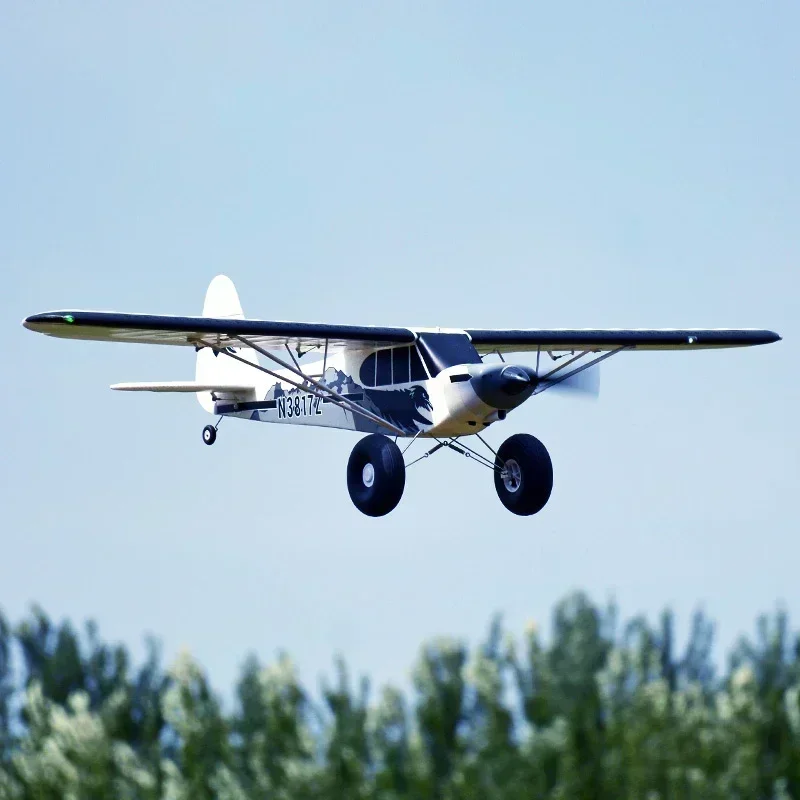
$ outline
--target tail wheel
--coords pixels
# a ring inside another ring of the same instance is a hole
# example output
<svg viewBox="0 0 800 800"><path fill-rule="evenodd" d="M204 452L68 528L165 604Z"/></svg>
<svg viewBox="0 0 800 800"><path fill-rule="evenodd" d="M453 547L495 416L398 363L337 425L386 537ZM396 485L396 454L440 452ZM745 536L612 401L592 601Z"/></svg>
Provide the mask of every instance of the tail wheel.
<svg viewBox="0 0 800 800"><path fill-rule="evenodd" d="M553 474L552 463L548 452L543 444L533 436L528 434L517 434L504 441L497 453L495 476L495 488L502 503L512 513L523 516L531 515L540 511L548 501L553 488Z"/></svg>
<svg viewBox="0 0 800 800"><path fill-rule="evenodd" d="M405 482L405 466L401 452L395 443L385 436L378 434L372 434L360 440L352 450L347 467L347 485L352 502L365 515L376 517L386 515L397 506L403 494Z"/></svg>
<svg viewBox="0 0 800 800"><path fill-rule="evenodd" d="M208 425L203 428L202 436L203 442L207 445L213 445L216 439L217 433L216 428L212 425Z"/></svg>

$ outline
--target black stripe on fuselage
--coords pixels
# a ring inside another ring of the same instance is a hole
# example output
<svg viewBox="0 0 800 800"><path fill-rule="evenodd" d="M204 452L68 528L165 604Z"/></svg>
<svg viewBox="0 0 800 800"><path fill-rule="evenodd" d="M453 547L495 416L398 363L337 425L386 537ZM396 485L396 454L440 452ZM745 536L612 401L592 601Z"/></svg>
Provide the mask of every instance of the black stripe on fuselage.
<svg viewBox="0 0 800 800"><path fill-rule="evenodd" d="M268 400L266 401L251 401L235 403L221 404L217 404L215 408L215 413L223 414L228 413L261 410L275 409L277 406L277 400Z"/></svg>
<svg viewBox="0 0 800 800"><path fill-rule="evenodd" d="M267 400L263 401L253 401L223 404L216 404L215 413L222 414L244 412L258 410L268 410L277 408L277 400ZM363 393L353 393L349 394L338 395L355 402L363 400ZM336 402L332 397L323 397L322 402L326 404Z"/></svg>

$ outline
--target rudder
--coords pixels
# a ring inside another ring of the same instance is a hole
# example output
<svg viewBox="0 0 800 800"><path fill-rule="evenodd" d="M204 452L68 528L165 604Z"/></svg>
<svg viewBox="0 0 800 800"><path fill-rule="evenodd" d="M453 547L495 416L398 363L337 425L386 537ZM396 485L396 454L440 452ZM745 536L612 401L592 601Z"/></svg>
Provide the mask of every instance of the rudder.
<svg viewBox="0 0 800 800"><path fill-rule="evenodd" d="M196 381L205 384L252 384L254 380L254 370L246 365L206 347L198 350L196 362ZM236 288L231 280L225 275L218 275L211 282L207 289L202 316L229 319L242 319L244 316ZM214 413L214 402L209 391L196 392L200 405L210 413ZM259 364L257 353L250 348L238 348L233 348L236 355L253 364Z"/></svg>

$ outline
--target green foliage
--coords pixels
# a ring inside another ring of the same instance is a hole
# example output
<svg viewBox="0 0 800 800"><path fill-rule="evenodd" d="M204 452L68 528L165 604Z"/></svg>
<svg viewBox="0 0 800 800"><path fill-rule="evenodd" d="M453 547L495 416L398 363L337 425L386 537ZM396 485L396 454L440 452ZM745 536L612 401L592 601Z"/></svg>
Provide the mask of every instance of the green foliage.
<svg viewBox="0 0 800 800"><path fill-rule="evenodd" d="M11 734L11 703L14 692L14 687L11 657L12 651L12 644L11 629L3 614L0 612L0 766L9 758L12 743Z"/></svg>
<svg viewBox="0 0 800 800"><path fill-rule="evenodd" d="M463 642L440 638L423 646L412 675L412 695L384 686L373 700L367 679L353 681L343 661L336 661L334 679L323 683L318 702L304 689L288 656L265 667L253 656L243 664L233 711L226 713L200 666L186 653L164 671L154 642L143 665L135 669L125 648L102 643L93 624L80 634L68 623L55 624L38 607L14 630L0 614L0 800L100 799L145 800L323 800L479 800L589 800L800 800L800 641L783 613L759 619L754 641L742 640L731 654L726 674L716 678L712 660L713 624L701 614L695 616L685 651L677 653L672 615L666 611L655 626L638 617L618 628L615 608L597 608L586 596L578 593L556 606L547 639L533 625L516 641L495 619L484 643L472 653Z"/></svg>
<svg viewBox="0 0 800 800"><path fill-rule="evenodd" d="M242 792L242 796L279 798L310 797L316 774L314 768L315 744L311 729L311 708L304 690L301 686L294 665L283 655L274 666L264 668L253 656L246 661L237 688L238 709L234 715L232 724L234 745L233 752L235 772L226 778L229 787L233 787L233 774L237 777L237 791Z"/></svg>
<svg viewBox="0 0 800 800"><path fill-rule="evenodd" d="M162 702L164 716L173 745L170 749L172 760L167 766L165 795L176 800L209 800L215 796L214 787L220 770L229 766L232 760L229 739L229 726L201 668L188 654L182 654L171 670L171 679L164 692Z"/></svg>

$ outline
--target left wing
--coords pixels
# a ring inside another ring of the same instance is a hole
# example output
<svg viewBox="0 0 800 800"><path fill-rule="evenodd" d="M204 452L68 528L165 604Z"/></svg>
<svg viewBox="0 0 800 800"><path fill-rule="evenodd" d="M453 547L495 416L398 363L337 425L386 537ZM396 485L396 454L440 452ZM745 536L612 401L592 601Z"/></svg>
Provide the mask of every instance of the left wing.
<svg viewBox="0 0 800 800"><path fill-rule="evenodd" d="M510 330L466 329L478 353L485 354L494 352L507 353L530 351L577 351L596 352L617 350L622 348L636 350L674 350L741 347L768 344L778 341L782 338L774 331L755 329L542 329Z"/></svg>
<svg viewBox="0 0 800 800"><path fill-rule="evenodd" d="M196 347L211 344L215 347L246 346L251 342L265 349L276 349L287 345L295 349L310 350L318 347L333 350L347 347L368 349L395 344L409 344L414 342L416 336L410 329L367 326L339 325L227 318L166 316L76 310L48 312L31 316L24 320L23 325L30 330L62 338ZM246 337L246 342L239 341L238 336Z"/></svg>
<svg viewBox="0 0 800 800"><path fill-rule="evenodd" d="M257 387L253 385L237 384L205 383L194 381L179 382L174 380L164 382L146 382L120 383L111 385L110 389L118 391L140 391L174 393L193 393L207 391L224 394L243 394L254 393Z"/></svg>

